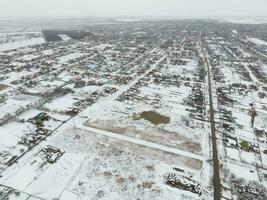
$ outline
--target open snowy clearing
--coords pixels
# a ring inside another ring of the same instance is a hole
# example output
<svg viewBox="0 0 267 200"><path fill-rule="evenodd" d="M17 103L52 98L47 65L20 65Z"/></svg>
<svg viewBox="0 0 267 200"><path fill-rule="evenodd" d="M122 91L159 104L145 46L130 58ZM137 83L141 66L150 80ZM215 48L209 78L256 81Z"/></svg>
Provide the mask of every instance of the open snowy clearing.
<svg viewBox="0 0 267 200"><path fill-rule="evenodd" d="M256 38L248 38L248 40L257 45L263 45L267 46L267 42L263 40Z"/></svg>
<svg viewBox="0 0 267 200"><path fill-rule="evenodd" d="M191 199L198 199L198 195L194 195L191 193L168 186L164 183L164 177L166 174L173 173L179 176L193 177L200 185L200 172L186 167L186 162L183 164L173 156L168 156L168 154L159 154L150 149L145 148L105 137L96 135L86 131L70 129L59 133L48 141L42 144L42 146L49 145L56 146L66 153L54 164L42 164L45 162L36 154L28 161L23 164L13 166L15 171L7 170L5 176L9 179L0 179L2 184L12 187L17 190L32 194L37 197L48 199L58 198L63 200L65 193L69 193L76 199L115 199L131 199L131 196L146 199L172 199L177 197ZM173 169L179 168L180 172Z"/></svg>

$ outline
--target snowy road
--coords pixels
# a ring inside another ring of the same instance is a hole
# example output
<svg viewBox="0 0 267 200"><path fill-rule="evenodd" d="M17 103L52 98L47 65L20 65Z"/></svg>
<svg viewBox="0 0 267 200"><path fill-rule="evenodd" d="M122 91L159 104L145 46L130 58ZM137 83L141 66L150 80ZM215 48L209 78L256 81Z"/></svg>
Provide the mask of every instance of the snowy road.
<svg viewBox="0 0 267 200"><path fill-rule="evenodd" d="M214 196L214 200L220 200L222 195L221 193L222 189L220 175L220 171L218 155L217 142L217 138L215 130L216 130L215 125L214 115L213 100L212 86L211 75L211 71L208 58L202 44L201 39L203 38L200 38L200 43L202 51L207 69L208 75L208 81L209 101L210 121L210 122L212 138L212 142L213 160L213 180L214 192L213 190ZM202 34L200 34L200 37L202 37Z"/></svg>

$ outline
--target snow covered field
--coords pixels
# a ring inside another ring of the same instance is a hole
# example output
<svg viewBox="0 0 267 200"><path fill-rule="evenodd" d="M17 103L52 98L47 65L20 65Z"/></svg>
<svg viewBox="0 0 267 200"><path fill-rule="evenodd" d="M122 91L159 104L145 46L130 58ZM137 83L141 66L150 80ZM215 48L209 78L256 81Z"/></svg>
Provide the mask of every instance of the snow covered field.
<svg viewBox="0 0 267 200"><path fill-rule="evenodd" d="M235 24L266 24L267 22L267 18L265 17L244 17L228 18L227 17L223 19L219 19L218 21L229 22Z"/></svg>
<svg viewBox="0 0 267 200"><path fill-rule="evenodd" d="M66 63L70 60L73 60L82 56L84 54L76 53L72 53L68 55L66 55L64 56L59 58L59 61L62 63Z"/></svg>
<svg viewBox="0 0 267 200"><path fill-rule="evenodd" d="M43 147L47 145L56 146L66 153L54 164L49 164L43 165L43 160L37 155L31 158L23 164L14 167L17 173L12 173L12 170L5 171L5 175L8 179L2 179L1 183L41 198L48 199L58 198L63 200L65 195L69 195L75 199L118 199L116 198L130 199L132 195L141 198L166 199L172 199L177 197L191 199L198 199L198 195L194 195L188 192L183 193L179 193L174 189L164 184L164 178L166 174L173 173L183 177L183 170L189 175L194 176L194 180L198 180L201 175L198 171L189 169L185 166L179 163L175 157L167 154L159 154L155 151L127 143L101 136L97 136L93 133L81 130L66 129L68 130L59 133L48 141L42 144ZM168 159L165 162L160 161L162 156ZM134 153L137 149L138 154ZM175 170L179 168L180 172ZM131 195L128 194L131 190Z"/></svg>
<svg viewBox="0 0 267 200"><path fill-rule="evenodd" d="M256 38L248 38L248 40L257 45L263 45L267 46L267 42L263 40Z"/></svg>
<svg viewBox="0 0 267 200"><path fill-rule="evenodd" d="M28 33L30 34L24 33L18 33L17 35L3 34L1 32L0 37L0 42L1 40L0 47L0 52L12 50L24 47L36 45L45 43L45 41L41 34L42 33Z"/></svg>

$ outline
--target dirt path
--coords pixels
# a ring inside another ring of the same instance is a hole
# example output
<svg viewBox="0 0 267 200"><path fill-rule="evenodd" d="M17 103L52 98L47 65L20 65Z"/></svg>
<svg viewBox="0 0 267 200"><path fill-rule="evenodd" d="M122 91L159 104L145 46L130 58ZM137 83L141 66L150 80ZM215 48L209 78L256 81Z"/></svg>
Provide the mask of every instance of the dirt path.
<svg viewBox="0 0 267 200"><path fill-rule="evenodd" d="M210 122L212 138L212 143L213 159L212 157L213 163L213 176L214 196L214 200L221 200L221 188L220 171L218 155L217 144L217 140L215 124L214 115L213 100L212 89L211 76L211 72L209 62L207 58L206 54L201 41L202 38L200 38L200 41L202 52L203 53L207 69L208 75L208 82L209 102L210 118Z"/></svg>
<svg viewBox="0 0 267 200"><path fill-rule="evenodd" d="M203 157L200 155L195 154L190 152L185 151L170 147L156 143L140 139L138 139L130 137L116 133L109 131L102 130L95 128L94 128L81 125L77 127L77 128L81 130L86 130L93 133L109 137L110 138L118 139L124 141L135 144L148 147L151 148L160 150L166 152L189 158L197 160L202 162L203 161Z"/></svg>

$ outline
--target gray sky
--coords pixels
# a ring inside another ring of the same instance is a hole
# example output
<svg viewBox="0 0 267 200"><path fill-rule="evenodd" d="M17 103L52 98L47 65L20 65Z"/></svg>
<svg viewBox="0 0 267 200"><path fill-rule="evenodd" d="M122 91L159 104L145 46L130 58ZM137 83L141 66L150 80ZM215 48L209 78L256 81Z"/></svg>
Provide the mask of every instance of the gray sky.
<svg viewBox="0 0 267 200"><path fill-rule="evenodd" d="M133 16L262 16L267 15L267 0L0 0L0 17L4 18L7 17L37 17L48 16L52 17L57 16Z"/></svg>

